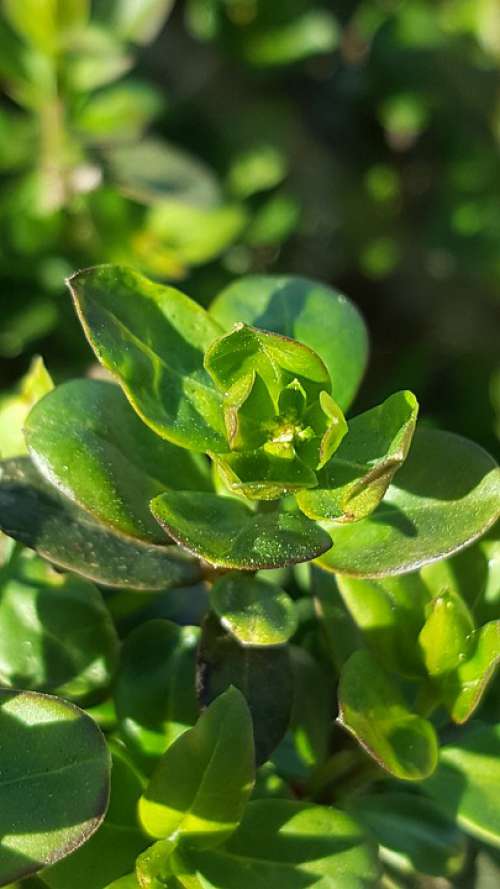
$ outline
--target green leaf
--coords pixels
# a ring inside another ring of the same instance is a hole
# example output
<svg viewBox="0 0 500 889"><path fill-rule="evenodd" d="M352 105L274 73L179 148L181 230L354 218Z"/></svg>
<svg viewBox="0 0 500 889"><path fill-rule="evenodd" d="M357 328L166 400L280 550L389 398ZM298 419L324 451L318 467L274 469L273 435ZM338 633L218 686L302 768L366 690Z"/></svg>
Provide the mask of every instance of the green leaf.
<svg viewBox="0 0 500 889"><path fill-rule="evenodd" d="M45 366L42 358L37 356L32 360L29 370L21 380L16 393L0 396L0 454L3 459L22 455L27 453L23 432L24 423L32 407L47 393L53 389L53 382Z"/></svg>
<svg viewBox="0 0 500 889"><path fill-rule="evenodd" d="M481 702L482 698L490 683L500 662L500 621L490 621L470 636L467 655L462 659L455 671L442 678L440 686L444 702L454 722L459 723L464 723L470 718Z"/></svg>
<svg viewBox="0 0 500 889"><path fill-rule="evenodd" d="M142 133L155 117L159 116L164 106L163 98L157 89L145 82L128 80L127 82L110 86L91 95L75 116L74 125L77 131L88 141L107 144L116 140L123 141L139 139Z"/></svg>
<svg viewBox="0 0 500 889"><path fill-rule="evenodd" d="M103 736L93 721L75 706L59 699L31 692L0 690L1 777L0 788L2 803L0 814L0 883L4 884L28 875L64 857L87 841L102 822L108 804L109 790L109 756Z"/></svg>
<svg viewBox="0 0 500 889"><path fill-rule="evenodd" d="M192 845L208 848L225 840L237 827L254 784L254 750L251 718L244 697L236 688L230 688L216 699L201 716L195 727L179 737L166 752L154 773L139 803L139 814L144 828L152 837L160 838L184 839Z"/></svg>
<svg viewBox="0 0 500 889"><path fill-rule="evenodd" d="M71 278L69 284L79 316L89 341L101 363L117 378L136 412L158 435L188 449L218 452L227 448L221 407L221 399L203 365L204 352L221 330L201 307L177 290L156 284L127 268L118 266L103 266L78 273Z"/></svg>
<svg viewBox="0 0 500 889"><path fill-rule="evenodd" d="M3 11L9 22L21 38L43 52L49 54L55 51L57 41L57 7L58 3L53 0L23 0L23 4L15 0L4 0Z"/></svg>
<svg viewBox="0 0 500 889"><path fill-rule="evenodd" d="M243 645L277 645L287 642L297 628L297 617L295 605L285 591L276 585L252 576L246 576L236 572L230 572L217 580L210 592L210 602L212 609L218 616L223 626Z"/></svg>
<svg viewBox="0 0 500 889"><path fill-rule="evenodd" d="M466 657L469 649L471 636L474 632L474 622L469 610L461 597L456 593L449 591L445 591L432 600L428 607L428 616L419 636L419 643L425 665L429 675L438 677L455 669Z"/></svg>
<svg viewBox="0 0 500 889"><path fill-rule="evenodd" d="M177 447L157 436L137 417L118 386L100 380L76 380L58 387L32 409L25 426L26 440L33 460L42 474L61 492L105 524L125 534L156 543L165 543L165 536L151 515L148 502L167 488L210 490L209 467L205 458Z"/></svg>
<svg viewBox="0 0 500 889"><path fill-rule="evenodd" d="M294 682L294 699L291 724L296 748L304 761L312 765L322 764L328 756L334 716L333 710L335 698L334 679L330 671L325 670L305 648L293 645L290 650Z"/></svg>
<svg viewBox="0 0 500 889"><path fill-rule="evenodd" d="M178 736L195 723L198 715L198 708L195 690L195 664L198 629L194 627L180 627L167 620L153 619L139 626L128 636L123 644L120 667L117 675L114 694L120 732L129 747L148 771Z"/></svg>
<svg viewBox="0 0 500 889"><path fill-rule="evenodd" d="M418 872L435 876L451 877L461 871L465 860L466 846L465 838L452 821L442 815L430 800L420 795L389 791L369 796L354 797L349 809L371 831L380 845L380 854L385 863L404 873Z"/></svg>
<svg viewBox="0 0 500 889"><path fill-rule="evenodd" d="M375 659L366 650L358 650L349 658L342 671L339 688L339 722L350 732L381 767L398 779L411 781L422 780L433 772L437 763L438 743L435 731L431 723L413 713L408 709L398 685L382 670Z"/></svg>
<svg viewBox="0 0 500 889"><path fill-rule="evenodd" d="M176 546L158 546L123 536L98 522L91 515L62 495L42 478L27 457L0 463L0 530L34 550L41 556L64 570L70 570L104 586L126 588L138 591L164 590L197 582L201 576L200 566L188 558Z"/></svg>
<svg viewBox="0 0 500 889"><path fill-rule="evenodd" d="M120 878L112 883L107 885L104 889L141 889L141 888L137 880L136 874L133 872Z"/></svg>
<svg viewBox="0 0 500 889"><path fill-rule="evenodd" d="M173 6L175 0L115 0L113 17L115 26L121 37L141 45L150 43L161 29Z"/></svg>
<svg viewBox="0 0 500 889"><path fill-rule="evenodd" d="M363 889L376 883L378 875L378 866L375 853L357 822L345 813L333 808L286 800L255 800L248 805L241 825L225 845L212 850L183 849L174 853L174 868L180 883L188 889L290 889L321 889L330 886L340 889Z"/></svg>
<svg viewBox="0 0 500 889"><path fill-rule="evenodd" d="M231 686L238 688L244 696L253 719L256 764L260 765L267 761L286 733L290 722L293 702L294 690L289 651L286 646L243 646L223 629L215 617L210 614L204 623L199 648L197 686L202 705L206 706Z"/></svg>
<svg viewBox="0 0 500 889"><path fill-rule="evenodd" d="M266 513L255 513L244 503L235 499L211 494L168 491L152 501L151 508L154 516L172 538L191 552L216 566L246 570L272 568L309 560L327 549L332 544L327 533L305 517L281 511Z"/></svg>
<svg viewBox="0 0 500 889"><path fill-rule="evenodd" d="M365 325L358 311L348 299L338 292L311 280L295 277L249 276L231 285L219 295L211 306L210 313L226 331L236 323L240 322L290 337L309 347L321 357L327 367L332 383L334 397L344 411L354 398L366 366L368 351L368 343Z"/></svg>
<svg viewBox="0 0 500 889"><path fill-rule="evenodd" d="M298 492L297 502L306 515L314 519L334 519L340 522L355 522L369 515L381 501L395 474L405 461L412 441L418 410L418 404L412 392L404 391L393 395L380 405L350 420L348 432L334 456L318 475L318 487L310 491Z"/></svg>
<svg viewBox="0 0 500 889"><path fill-rule="evenodd" d="M500 789L500 761L498 755L500 747L500 725L488 725L477 722L464 732L456 741L441 748L438 767L434 775L425 782L423 788L446 815L456 821L465 832L487 843L500 847L500 810L498 804Z"/></svg>
<svg viewBox="0 0 500 889"><path fill-rule="evenodd" d="M337 575L337 584L343 599L353 618L363 635L366 645L387 670L397 672L410 677L423 677L425 671L418 643L418 636L425 618L425 607L429 599L429 593L419 574L413 573L408 575L372 580L365 580Z"/></svg>
<svg viewBox="0 0 500 889"><path fill-rule="evenodd" d="M170 856L176 845L175 840L163 839L155 843L139 856L136 862L136 874L139 886L143 889L159 889L170 884L168 879L172 877Z"/></svg>
<svg viewBox="0 0 500 889"><path fill-rule="evenodd" d="M253 500L274 500L303 488L315 485L317 481L314 472L303 463L296 455L294 449L287 445L273 446L274 453L265 448L241 453L235 451L222 455L214 455L214 461L221 476L230 491L237 495Z"/></svg>
<svg viewBox="0 0 500 889"><path fill-rule="evenodd" d="M382 504L368 517L353 525L342 526L324 523L334 538L334 548L320 560L321 567L344 574L371 577L405 573L456 552L483 534L497 520L500 509L500 470L493 459L480 447L459 436L428 428L417 429L409 457L389 488Z"/></svg>
<svg viewBox="0 0 500 889"><path fill-rule="evenodd" d="M304 11L301 15L292 15L289 20L271 27L263 28L251 33L245 42L243 50L245 59L252 64L260 67L288 65L318 54L331 53L337 46L339 39L339 30L335 16L328 9L318 8Z"/></svg>
<svg viewBox="0 0 500 889"><path fill-rule="evenodd" d="M137 855L143 851L150 841L140 829L137 822L137 804L144 788L144 781L133 764L125 748L118 742L111 740L109 744L112 760L110 804L104 822L87 844L67 858L43 872L43 883L52 889L103 889L111 881L132 869Z"/></svg>
<svg viewBox="0 0 500 889"><path fill-rule="evenodd" d="M169 198L168 193L151 207L146 218L144 237L135 240L134 245L147 264L149 252L152 271L156 267L159 274L163 264L172 268L172 277L182 277L187 268L209 262L228 248L239 235L247 222L247 213L243 206L236 204L227 204L205 207L182 201L182 196Z"/></svg>
<svg viewBox="0 0 500 889"><path fill-rule="evenodd" d="M97 589L89 583L76 577L67 576L55 571L28 551L18 549L0 573L0 686L51 692L78 701L107 688L116 669L118 658L118 638L109 614Z"/></svg>

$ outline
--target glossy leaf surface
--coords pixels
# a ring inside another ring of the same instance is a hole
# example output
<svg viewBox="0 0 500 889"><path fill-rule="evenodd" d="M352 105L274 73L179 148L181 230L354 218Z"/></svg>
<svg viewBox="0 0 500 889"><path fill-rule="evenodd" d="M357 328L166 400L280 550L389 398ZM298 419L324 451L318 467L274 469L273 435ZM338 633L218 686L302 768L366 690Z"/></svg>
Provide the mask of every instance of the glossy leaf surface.
<svg viewBox="0 0 500 889"><path fill-rule="evenodd" d="M195 659L198 630L194 627L180 627L168 620L154 619L141 624L126 638L122 650L120 666L116 679L114 696L120 731L128 746L149 771L157 759L183 731L195 724L198 714L198 707L195 690Z"/></svg>
<svg viewBox="0 0 500 889"><path fill-rule="evenodd" d="M125 537L96 521L91 515L62 495L42 478L28 458L20 458L0 463L0 528L8 535L21 542L58 567L72 571L105 586L130 588L136 590L161 590L193 583L200 579L200 569L193 561L186 558L173 546L158 546Z"/></svg>
<svg viewBox="0 0 500 889"><path fill-rule="evenodd" d="M367 651L359 650L352 655L343 668L339 688L339 721L358 741L383 769L401 780L421 780L433 772L437 764L438 744L436 734L432 724L409 710L398 686L379 666L377 662Z"/></svg>
<svg viewBox="0 0 500 889"><path fill-rule="evenodd" d="M32 457L40 472L60 491L104 523L123 533L156 543L164 543L164 535L149 511L149 501L167 488L210 490L208 464L202 456L193 454L162 439L148 428L132 409L118 386L99 380L79 380L64 384L56 389L33 409L26 423L26 440Z"/></svg>
<svg viewBox="0 0 500 889"><path fill-rule="evenodd" d="M99 360L119 381L132 405L144 421L159 435L182 447L201 451L212 450L217 452L226 448L220 396L203 366L203 354L210 344L220 333L220 328L200 306L179 291L156 284L127 268L119 266L103 266L77 273L69 282L78 314L88 339Z"/></svg>
<svg viewBox="0 0 500 889"><path fill-rule="evenodd" d="M168 491L152 501L151 508L154 516L170 536L189 551L216 566L246 570L272 568L309 560L327 549L331 546L331 539L325 531L305 517L281 511L266 513L254 513L244 502L211 494Z"/></svg>
<svg viewBox="0 0 500 889"><path fill-rule="evenodd" d="M473 633L470 639L467 655L460 663L455 671L444 678L441 685L444 702L454 722L459 723L467 722L479 705L500 661L500 621L491 621Z"/></svg>
<svg viewBox="0 0 500 889"><path fill-rule="evenodd" d="M238 688L244 696L252 716L255 742L255 753L257 765L265 763L283 738L290 723L294 694L293 677L288 648L284 646L243 646L222 628L213 615L209 615L204 624L199 648L197 686L202 706L206 706L231 686Z"/></svg>
<svg viewBox="0 0 500 889"><path fill-rule="evenodd" d="M484 842L500 847L500 811L498 805L500 786L500 766L498 754L500 747L500 725L487 725L479 722L472 726L455 742L441 748L438 767L434 775L424 783L423 788L434 800L441 810L451 818L456 820L461 828Z"/></svg>
<svg viewBox="0 0 500 889"><path fill-rule="evenodd" d="M277 800L259 800L249 803L242 824L225 845L213 850L203 851L187 849L173 855L175 871L181 884L188 889L277 889L320 889L333 886L337 889L362 889L376 883L378 868L374 852L358 823L347 814L335 809L292 801Z"/></svg>
<svg viewBox="0 0 500 889"><path fill-rule="evenodd" d="M296 499L300 507L309 517L317 519L334 519L340 522L355 522L369 515L381 501L395 474L405 461L412 441L418 410L418 404L413 394L407 391L393 394L382 404L350 420L348 431L335 455L320 473L318 479L318 487L310 491L299 492Z"/></svg>
<svg viewBox="0 0 500 889"><path fill-rule="evenodd" d="M137 818L137 804L144 787L144 780L132 763L129 755L123 745L113 740L108 741L112 759L110 804L104 821L91 840L75 853L43 872L43 883L52 889L103 889L111 881L133 869L136 857L144 850L149 841L138 825Z"/></svg>
<svg viewBox="0 0 500 889"><path fill-rule="evenodd" d="M319 561L323 568L345 574L370 577L404 573L458 551L486 531L497 520L500 509L500 470L492 458L478 446L456 435L423 427L417 430L408 459L389 488L384 500L372 515L351 526L335 526L325 522L334 539L334 547Z"/></svg>
<svg viewBox="0 0 500 889"><path fill-rule="evenodd" d="M455 669L466 658L470 644L470 639L474 631L474 622L471 614L465 603L458 594L450 592L444 592L429 603L427 619L419 635L419 643L426 669L430 676L438 677Z"/></svg>
<svg viewBox="0 0 500 889"><path fill-rule="evenodd" d="M210 591L210 602L212 609L218 616L223 626L244 645L275 645L287 642L297 628L297 618L295 606L290 598L280 587L260 579L231 572L218 579Z"/></svg>
<svg viewBox="0 0 500 889"><path fill-rule="evenodd" d="M323 359L331 378L334 398L344 410L349 406L357 390L366 366L368 350L368 340L364 323L358 311L350 301L340 293L311 280L295 277L250 276L231 285L219 295L211 306L210 313L227 331L236 323L241 322L293 338L314 350Z"/></svg>
<svg viewBox="0 0 500 889"><path fill-rule="evenodd" d="M93 721L76 707L59 699L35 693L0 690L0 727L2 754L0 785L1 804L0 811L0 882L4 884L32 873L62 858L80 846L98 829L106 811L109 794L109 756L103 736Z"/></svg>
<svg viewBox="0 0 500 889"><path fill-rule="evenodd" d="M183 838L191 844L206 847L219 844L233 832L240 820L254 783L254 750L251 717L243 696L236 688L230 688L216 699L201 716L195 727L182 735L170 746L154 773L140 801L139 812L143 826L150 835L157 838Z"/></svg>
<svg viewBox="0 0 500 889"><path fill-rule="evenodd" d="M355 816L372 831L381 848L381 856L386 863L403 872L417 871L431 875L449 877L460 871L464 863L466 850L465 837L452 821L442 815L430 800L420 795L389 791L354 799L350 808Z"/></svg>
<svg viewBox="0 0 500 889"><path fill-rule="evenodd" d="M27 550L18 550L0 573L0 682L1 686L52 692L78 701L109 686L117 665L119 641L113 624L98 589L84 580L57 572Z"/></svg>

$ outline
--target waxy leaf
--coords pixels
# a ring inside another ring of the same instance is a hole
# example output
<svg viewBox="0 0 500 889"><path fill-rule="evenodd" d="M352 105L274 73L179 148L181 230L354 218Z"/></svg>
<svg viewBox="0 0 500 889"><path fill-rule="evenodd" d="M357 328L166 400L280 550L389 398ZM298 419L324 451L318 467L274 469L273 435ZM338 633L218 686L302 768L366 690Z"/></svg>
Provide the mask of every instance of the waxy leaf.
<svg viewBox="0 0 500 889"><path fill-rule="evenodd" d="M157 436L141 421L132 409L118 386L100 380L78 380L60 386L38 403L29 416L25 426L26 440L33 460L40 472L60 491L104 523L125 534L156 543L164 543L165 537L149 511L149 501L167 488L210 490L206 458L177 447Z"/></svg>
<svg viewBox="0 0 500 889"><path fill-rule="evenodd" d="M227 449L220 395L203 365L204 352L221 331L219 327L201 307L180 291L154 283L124 266L99 266L77 273L69 281L77 312L87 337L99 360L119 381L128 399L141 418L159 435L182 447L200 451L219 451Z"/></svg>
<svg viewBox="0 0 500 889"><path fill-rule="evenodd" d="M0 463L0 530L29 547L36 550L39 555L61 568L72 571L105 586L129 588L135 590L161 590L196 583L201 577L200 567L173 546L158 546L127 538L98 522L91 515L62 495L42 478L28 458L20 458Z"/></svg>
<svg viewBox="0 0 500 889"><path fill-rule="evenodd" d="M355 797L349 808L362 824L371 830L381 847L380 854L385 863L405 873L419 872L437 876L449 877L459 872L464 864L466 849L465 837L452 821L442 815L430 800L420 795L389 791L369 796Z"/></svg>
<svg viewBox="0 0 500 889"><path fill-rule="evenodd" d="M144 780L133 764L124 746L114 740L108 741L112 760L110 804L104 821L88 843L66 859L43 871L43 883L52 889L103 889L113 880L132 869L137 855L141 853L148 844L149 840L141 830L137 821L137 804L144 788Z"/></svg>
<svg viewBox="0 0 500 889"><path fill-rule="evenodd" d="M236 688L230 688L216 699L201 716L195 727L181 735L167 750L154 773L139 803L139 813L144 828L153 838L183 839L204 849L222 843L235 829L240 821L254 782L254 749L251 717L243 696Z"/></svg>
<svg viewBox="0 0 500 889"><path fill-rule="evenodd" d="M154 516L172 538L192 553L216 566L246 570L273 568L309 560L332 546L330 537L323 529L304 517L282 511L275 511L268 513L255 513L244 503L235 499L211 494L169 491L152 500L151 508Z"/></svg>
<svg viewBox="0 0 500 889"><path fill-rule="evenodd" d="M419 643L425 665L430 676L438 677L455 669L465 658L468 652L470 644L470 639L474 631L474 622L471 614L464 601L458 594L449 591L443 593L431 601L428 607L428 616L419 636Z"/></svg>
<svg viewBox="0 0 500 889"><path fill-rule="evenodd" d="M367 580L337 575L336 580L342 597L354 620L361 631L366 645L387 670L397 672L410 677L423 677L425 671L418 643L418 636L425 618L425 607L429 599L429 593L419 574L413 573L408 575L371 580Z"/></svg>
<svg viewBox="0 0 500 889"><path fill-rule="evenodd" d="M332 384L333 396L343 410L350 406L365 370L368 352L368 341L365 325L357 309L345 296L319 283L300 277L249 276L231 285L216 298L210 309L210 313L225 330L230 330L234 324L240 322L290 337L309 347L320 356L328 369Z"/></svg>
<svg viewBox="0 0 500 889"><path fill-rule="evenodd" d="M454 722L459 723L464 723L470 718L479 705L500 661L500 621L490 621L470 636L467 655L462 659L455 671L444 677L440 685L444 703Z"/></svg>
<svg viewBox="0 0 500 889"><path fill-rule="evenodd" d="M136 862L136 875L139 886L143 889L160 889L165 886L169 886L169 880L172 876L170 856L176 845L176 840L164 839L156 842L143 852L138 858Z"/></svg>
<svg viewBox="0 0 500 889"><path fill-rule="evenodd" d="M389 488L382 504L368 517L355 524L341 526L325 522L325 528L331 532L335 545L320 561L322 567L340 573L358 576L374 577L408 572L456 552L483 534L498 518L500 511L500 470L493 459L481 448L460 436L423 427L417 430L408 458Z"/></svg>
<svg viewBox="0 0 500 889"><path fill-rule="evenodd" d="M212 609L218 616L223 626L244 645L275 645L287 642L297 628L297 615L295 606L291 599L280 587L256 577L246 576L236 572L230 572L217 580L210 592L210 602Z"/></svg>
<svg viewBox="0 0 500 889"><path fill-rule="evenodd" d="M75 706L59 699L31 692L19 692L0 689L1 772L0 777L0 881L2 885L33 873L64 857L87 841L102 822L108 804L110 763L107 748L101 732L90 718Z"/></svg>
<svg viewBox="0 0 500 889"><path fill-rule="evenodd" d="M375 659L366 650L358 650L349 659L342 670L339 688L339 721L358 741L382 768L400 780L421 780L431 774L436 767L438 751L438 741L432 724L409 710L398 686L380 667Z"/></svg>
<svg viewBox="0 0 500 889"><path fill-rule="evenodd" d="M53 388L53 383L41 357L34 357L27 373L21 380L16 393L0 396L0 456L4 459L22 455L27 452L23 431L25 420L35 403Z"/></svg>
<svg viewBox="0 0 500 889"><path fill-rule="evenodd" d="M340 522L355 522L369 515L381 501L396 472L405 461L411 444L418 412L418 404L412 392L404 391L392 395L382 404L350 420L348 431L335 455L318 475L318 487L310 491L298 492L297 502L306 515L315 519L334 519Z"/></svg>
<svg viewBox="0 0 500 889"><path fill-rule="evenodd" d="M10 687L51 692L78 701L107 688L116 669L118 658L118 638L108 611L97 588L84 580L57 572L31 552L17 548L9 562L0 573L0 685Z"/></svg>
<svg viewBox="0 0 500 889"><path fill-rule="evenodd" d="M204 707L231 686L238 688L244 696L252 716L255 745L255 755L257 766L266 762L283 738L290 724L294 694L293 676L289 652L287 646L244 646L222 628L219 622L213 615L209 615L203 626L198 658L197 687L201 703Z"/></svg>
<svg viewBox="0 0 500 889"><path fill-rule="evenodd" d="M500 725L487 725L478 722L469 728L457 741L441 748L438 767L433 775L423 784L423 788L446 815L457 822L464 831L485 842L500 847L500 809L498 805L500 790L500 762L498 754L500 749Z"/></svg>
<svg viewBox="0 0 500 889"><path fill-rule="evenodd" d="M274 500L303 488L314 486L317 482L314 472L301 461L291 446L272 445L273 450L264 447L257 450L240 453L236 451L227 454L215 456L215 464L228 489L235 494L254 500Z"/></svg>
<svg viewBox="0 0 500 889"><path fill-rule="evenodd" d="M195 690L195 666L198 629L194 627L180 627L167 620L155 619L138 626L125 640L122 650L120 666L116 680L114 696L120 732L129 747L148 770L180 734L195 723L198 715L198 708Z"/></svg>
<svg viewBox="0 0 500 889"><path fill-rule="evenodd" d="M242 823L233 835L224 845L212 850L183 849L173 854L173 865L177 878L186 889L286 889L321 889L332 886L336 889L363 889L376 883L378 875L378 866L374 849L368 841L358 823L349 815L333 808L286 800L255 800L248 805Z"/></svg>

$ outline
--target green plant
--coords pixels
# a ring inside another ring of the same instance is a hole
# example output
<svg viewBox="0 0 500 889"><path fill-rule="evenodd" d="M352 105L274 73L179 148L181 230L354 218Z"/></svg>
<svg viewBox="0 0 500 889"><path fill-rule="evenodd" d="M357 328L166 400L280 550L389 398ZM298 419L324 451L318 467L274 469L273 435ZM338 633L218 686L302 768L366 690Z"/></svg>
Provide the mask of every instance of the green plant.
<svg viewBox="0 0 500 889"><path fill-rule="evenodd" d="M379 406L345 420L367 364L367 334L359 311L341 294L311 280L291 277L244 278L223 291L206 311L180 291L151 282L127 267L101 266L77 273L69 281L77 313L105 378L74 380L55 387L38 361L19 391L1 405L3 462L0 480L0 527L4 533L0 607L0 662L2 743L0 881L62 889L160 889L269 889L277 885L352 888L378 884L383 865L385 886L403 885L417 873L452 878L466 863L466 835L499 846L498 714L493 697L483 697L500 655L498 544L493 527L500 508L500 471L491 457L472 442L417 422L418 403L410 391L393 393ZM481 704L481 721L460 729ZM475 868L484 851L476 844L470 861ZM108 808L109 756L114 762Z"/></svg>

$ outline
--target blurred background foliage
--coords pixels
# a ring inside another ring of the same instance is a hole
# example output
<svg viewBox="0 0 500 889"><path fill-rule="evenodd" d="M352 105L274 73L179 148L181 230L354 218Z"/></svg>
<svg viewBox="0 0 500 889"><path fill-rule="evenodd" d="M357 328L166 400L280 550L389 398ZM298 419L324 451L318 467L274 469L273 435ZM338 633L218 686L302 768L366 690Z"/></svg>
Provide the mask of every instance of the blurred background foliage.
<svg viewBox="0 0 500 889"><path fill-rule="evenodd" d="M106 261L130 263L158 280L174 282L205 305L231 278L248 273L299 273L324 280L346 291L363 310L373 335L372 363L358 407L380 400L397 386L414 388L429 417L494 449L500 434L500 9L498 0L184 0L1 0L0 35L0 305L0 367L2 388L10 388L39 351L58 382L84 370L88 354L77 329L62 279L77 268Z"/></svg>

